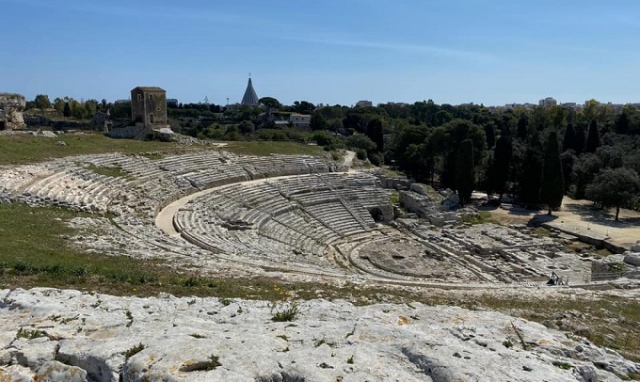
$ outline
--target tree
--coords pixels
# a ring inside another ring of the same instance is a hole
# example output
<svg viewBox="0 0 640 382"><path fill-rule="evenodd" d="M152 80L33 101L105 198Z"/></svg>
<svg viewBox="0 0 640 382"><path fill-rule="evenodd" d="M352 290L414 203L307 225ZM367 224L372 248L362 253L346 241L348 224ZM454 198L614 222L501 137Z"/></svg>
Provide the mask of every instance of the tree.
<svg viewBox="0 0 640 382"><path fill-rule="evenodd" d="M620 208L627 206L638 197L640 190L640 179L634 170L627 168L606 169L594 177L594 182L587 187L587 196L591 199L601 204L603 208L612 207L616 207L615 221L618 221Z"/></svg>
<svg viewBox="0 0 640 382"><path fill-rule="evenodd" d="M376 145L370 138L365 135L359 134L355 134L346 139L346 143L349 148L356 149L360 149L364 150L368 153L373 153L376 149Z"/></svg>
<svg viewBox="0 0 640 382"><path fill-rule="evenodd" d="M267 117L270 117L273 109L277 109L281 108L281 103L276 99L272 97L264 97L259 99L259 103L264 105L267 109Z"/></svg>
<svg viewBox="0 0 640 382"><path fill-rule="evenodd" d="M497 141L494 153L493 168L493 174L495 181L493 185L496 192L498 192L501 200L504 193L507 179L508 179L510 166L513 153L511 136L503 133Z"/></svg>
<svg viewBox="0 0 640 382"><path fill-rule="evenodd" d="M475 170L473 150L473 142L469 139L467 139L463 141L462 140L456 161L456 183L461 205L463 205L470 200L475 181Z"/></svg>
<svg viewBox="0 0 640 382"><path fill-rule="evenodd" d="M569 123L566 128L563 141L562 149L563 153L574 148L574 144L576 137L576 132L574 127L572 123Z"/></svg>
<svg viewBox="0 0 640 382"><path fill-rule="evenodd" d="M63 116L67 118L71 117L71 111L70 104L67 100L67 102L65 102L63 110Z"/></svg>
<svg viewBox="0 0 640 382"><path fill-rule="evenodd" d="M379 118L375 118L368 122L366 135L376 144L377 150L379 152L383 152L384 148L383 133L383 127L382 122Z"/></svg>
<svg viewBox="0 0 640 382"><path fill-rule="evenodd" d="M313 113L315 109L315 105L309 102L305 101L295 101L293 106L291 107L292 111L303 114L309 114Z"/></svg>
<svg viewBox="0 0 640 382"><path fill-rule="evenodd" d="M327 123L325 118L321 113L317 112L315 112L311 117L310 121L310 125L311 129L315 131L320 130L325 130L327 127Z"/></svg>
<svg viewBox="0 0 640 382"><path fill-rule="evenodd" d="M264 97L259 99L259 103L262 104L269 109L278 109L281 107L281 103L276 99L272 97Z"/></svg>
<svg viewBox="0 0 640 382"><path fill-rule="evenodd" d="M42 110L47 109L52 107L51 103L49 99L48 95L44 95L40 94L35 97L34 101L35 107Z"/></svg>
<svg viewBox="0 0 640 382"><path fill-rule="evenodd" d="M595 176L602 168L602 160L597 155L588 153L578 157L574 164L572 176L575 183L575 187L573 197L579 199L584 198L587 186L592 182Z"/></svg>
<svg viewBox="0 0 640 382"><path fill-rule="evenodd" d="M57 112L61 114L64 112L65 102L63 99L58 97L58 98L55 99L53 103L53 108L56 109Z"/></svg>
<svg viewBox="0 0 640 382"><path fill-rule="evenodd" d="M552 131L549 133L545 155L542 181L541 196L541 201L548 205L548 214L551 215L552 209L561 207L564 190L563 171L556 131Z"/></svg>
<svg viewBox="0 0 640 382"><path fill-rule="evenodd" d="M247 120L243 120L238 126L238 130L241 134L245 135L246 134L250 134L255 132L255 126L253 122Z"/></svg>
<svg viewBox="0 0 640 382"><path fill-rule="evenodd" d="M596 149L599 147L600 143L598 128L598 124L596 120L592 119L589 126L588 134L586 143L586 147L585 151L588 153L595 153Z"/></svg>
<svg viewBox="0 0 640 382"><path fill-rule="evenodd" d="M569 191L572 183L571 180L571 173L572 175L574 165L577 159L573 150L567 150L562 153L561 156L565 193Z"/></svg>
<svg viewBox="0 0 640 382"><path fill-rule="evenodd" d="M486 138L487 146L488 150L494 147L496 143L495 130L495 125L492 121L491 123L485 125L484 127Z"/></svg>
<svg viewBox="0 0 640 382"><path fill-rule="evenodd" d="M542 177L543 159L540 142L535 134L531 140L525 151L520 174L519 187L519 194L520 202L526 207L536 206L540 201L540 191L542 183Z"/></svg>
<svg viewBox="0 0 640 382"><path fill-rule="evenodd" d="M365 133L368 124L370 119L368 115L360 113L350 112L345 117L342 122L344 127L348 129L353 129L353 130L361 133Z"/></svg>
<svg viewBox="0 0 640 382"><path fill-rule="evenodd" d="M623 111L618 117L615 122L615 131L619 134L627 134L629 130L629 117L626 111L624 109Z"/></svg>
<svg viewBox="0 0 640 382"><path fill-rule="evenodd" d="M585 126L580 124L579 123L575 129L575 137L573 146L573 150L575 151L578 156L584 152L585 144Z"/></svg>
<svg viewBox="0 0 640 382"><path fill-rule="evenodd" d="M522 114L519 119L518 121L517 128L517 138L522 140L526 140L528 133L527 128L528 124L528 120L525 114Z"/></svg>

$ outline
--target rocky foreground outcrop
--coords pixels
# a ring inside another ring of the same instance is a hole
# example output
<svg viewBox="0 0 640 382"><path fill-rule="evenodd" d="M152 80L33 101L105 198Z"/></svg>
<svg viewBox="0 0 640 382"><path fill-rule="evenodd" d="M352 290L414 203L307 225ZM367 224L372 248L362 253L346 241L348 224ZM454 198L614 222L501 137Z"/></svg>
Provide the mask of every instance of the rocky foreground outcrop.
<svg viewBox="0 0 640 382"><path fill-rule="evenodd" d="M465 310L461 308L415 304L397 305L385 304L357 307L345 301L333 302L321 300L302 302L297 306L299 312L293 321L275 322L272 318L293 305L256 301L228 300L213 298L181 298L165 295L155 298L120 297L75 291L38 288L30 290L0 290L0 381L348 381L615 381L640 372L640 365L626 360L612 350L598 348L585 340L570 338L562 332L550 330L541 325L493 312Z"/></svg>

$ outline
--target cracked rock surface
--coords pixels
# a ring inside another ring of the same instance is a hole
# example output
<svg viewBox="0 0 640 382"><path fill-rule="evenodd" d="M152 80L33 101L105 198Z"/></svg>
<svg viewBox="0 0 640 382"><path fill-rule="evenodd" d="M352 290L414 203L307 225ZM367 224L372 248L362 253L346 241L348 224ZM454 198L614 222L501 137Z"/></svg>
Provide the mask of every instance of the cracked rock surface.
<svg viewBox="0 0 640 382"><path fill-rule="evenodd" d="M541 325L495 312L466 310L456 307L382 304L357 307L345 301L312 300L297 304L298 313L293 321L273 322L273 315L293 306L287 302L276 304L262 301L222 300L215 298L178 298L168 295L151 298L121 297L70 290L35 288L34 290L0 290L0 381L366 381L617 381L640 372L640 365L625 359L612 350L599 348L585 340L568 338L563 332L548 329Z"/></svg>

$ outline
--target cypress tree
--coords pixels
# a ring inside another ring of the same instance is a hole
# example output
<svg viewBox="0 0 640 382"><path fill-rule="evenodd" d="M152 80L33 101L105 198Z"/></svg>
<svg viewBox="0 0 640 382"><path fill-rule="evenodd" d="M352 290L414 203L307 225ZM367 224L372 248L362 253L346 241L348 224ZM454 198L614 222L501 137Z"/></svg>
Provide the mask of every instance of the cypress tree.
<svg viewBox="0 0 640 382"><path fill-rule="evenodd" d="M496 143L495 134L495 129L493 123L490 123L484 126L484 127L487 145L488 150L489 149L493 148Z"/></svg>
<svg viewBox="0 0 640 382"><path fill-rule="evenodd" d="M456 184L461 204L463 205L470 200L474 185L475 171L473 152L473 142L468 139L462 141L458 153L456 163Z"/></svg>
<svg viewBox="0 0 640 382"><path fill-rule="evenodd" d="M523 113L520 118L517 125L517 138L521 139L522 140L526 140L528 134L527 133L527 128L528 122L526 117Z"/></svg>
<svg viewBox="0 0 640 382"><path fill-rule="evenodd" d="M542 172L543 160L538 141L534 141L527 146L523 160L521 176L519 181L520 189L519 198L521 203L527 208L538 204L540 200L540 192L542 180Z"/></svg>
<svg viewBox="0 0 640 382"><path fill-rule="evenodd" d="M548 214L551 215L553 208L558 208L561 206L564 193L563 171L556 131L551 131L548 138L544 162L541 193L540 196L543 203L547 204L548 208Z"/></svg>
<svg viewBox="0 0 640 382"><path fill-rule="evenodd" d="M585 126L580 124L578 124L578 125L575 129L575 138L574 140L573 149L578 156L582 153L584 152L585 144Z"/></svg>
<svg viewBox="0 0 640 382"><path fill-rule="evenodd" d="M366 135L375 143L378 152L383 152L384 147L383 138L383 127L382 122L379 118L375 118L368 123Z"/></svg>
<svg viewBox="0 0 640 382"><path fill-rule="evenodd" d="M627 134L629 130L629 119L628 115L626 111L623 111L618 117L615 122L615 129L616 133L621 134Z"/></svg>
<svg viewBox="0 0 640 382"><path fill-rule="evenodd" d="M71 116L71 110L69 102L65 102L63 112L63 116L67 118Z"/></svg>
<svg viewBox="0 0 640 382"><path fill-rule="evenodd" d="M504 193L507 179L508 179L513 153L511 136L507 134L503 134L497 141L494 156L494 171L495 181L494 185L495 191L499 193L501 200Z"/></svg>
<svg viewBox="0 0 640 382"><path fill-rule="evenodd" d="M598 124L596 120L592 119L589 126L588 134L586 144L586 152L591 153L595 153L596 149L600 146L600 142L598 128Z"/></svg>
<svg viewBox="0 0 640 382"><path fill-rule="evenodd" d="M574 149L574 142L576 138L576 131L572 123L569 123L566 128L565 134L563 140L562 151L565 152L571 149Z"/></svg>

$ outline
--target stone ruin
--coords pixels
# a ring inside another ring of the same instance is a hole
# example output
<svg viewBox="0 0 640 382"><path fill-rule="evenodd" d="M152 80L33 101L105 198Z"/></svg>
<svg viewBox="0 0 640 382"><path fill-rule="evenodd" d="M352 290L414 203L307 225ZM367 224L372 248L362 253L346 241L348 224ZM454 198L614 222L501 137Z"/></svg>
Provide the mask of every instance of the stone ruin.
<svg viewBox="0 0 640 382"><path fill-rule="evenodd" d="M33 206L50 205L97 214L95 219L77 218L77 224L100 225L107 234L96 235L81 244L90 250L148 258L156 257L177 258L205 267L214 260L238 268L253 266L346 278L364 278L376 280L399 280L417 284L544 285L554 273L556 279L571 285L589 283L592 277L592 258L567 253L559 239L534 236L526 226L473 225L463 222L463 218L478 213L473 208L451 209L452 196L418 184L399 191L404 183L397 181L381 181L379 176L365 172L351 172L339 163L306 156L273 155L265 157L239 156L221 151L209 150L172 156L106 154L57 159L46 163L7 168L0 172L0 202L23 202ZM401 206L414 212L398 214L391 202L391 192L399 192ZM121 176L101 175L100 168L120 170ZM107 213L111 218L100 220Z"/></svg>
<svg viewBox="0 0 640 382"><path fill-rule="evenodd" d="M0 130L9 130L22 129L26 127L22 113L26 106L26 101L24 96L18 94L6 93L0 93Z"/></svg>

